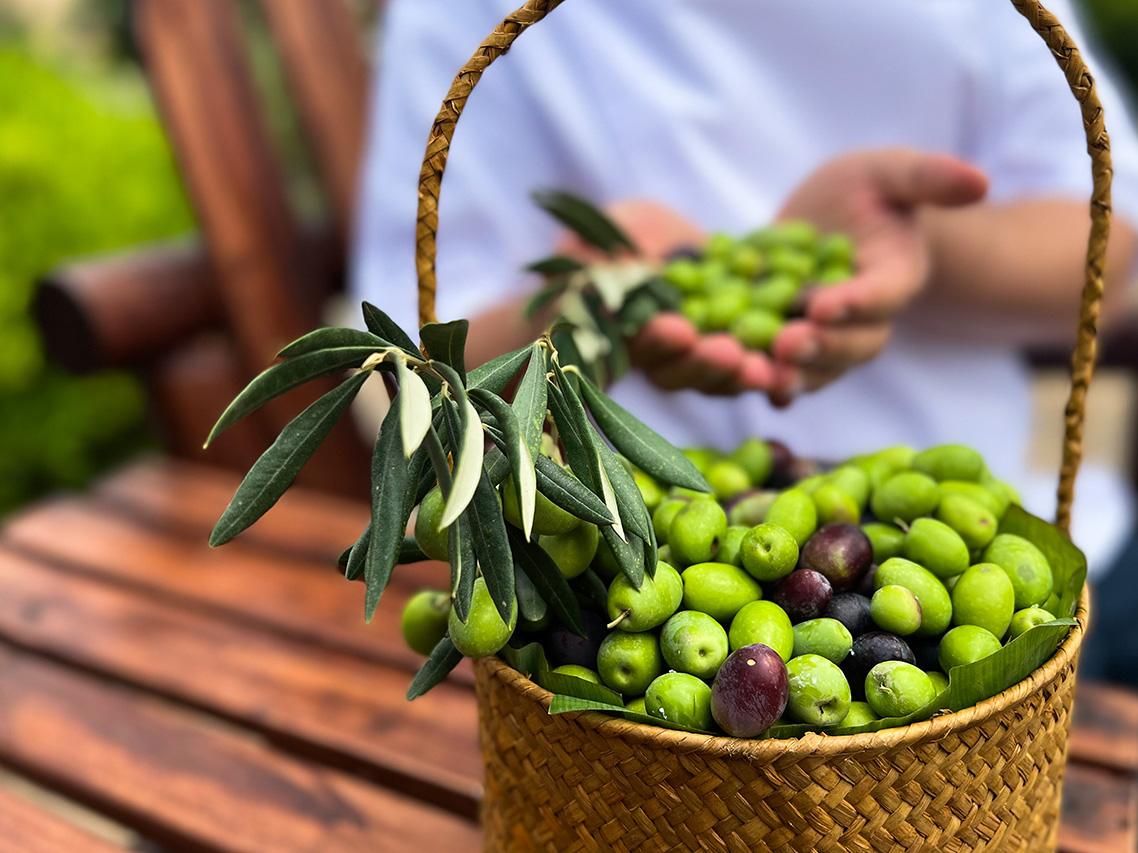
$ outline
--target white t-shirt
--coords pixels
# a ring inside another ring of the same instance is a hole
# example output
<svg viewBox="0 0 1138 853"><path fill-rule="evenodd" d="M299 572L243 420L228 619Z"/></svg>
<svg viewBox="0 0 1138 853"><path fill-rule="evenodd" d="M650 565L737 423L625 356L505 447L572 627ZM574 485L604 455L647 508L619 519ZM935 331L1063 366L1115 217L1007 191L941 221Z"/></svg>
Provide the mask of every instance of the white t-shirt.
<svg viewBox="0 0 1138 853"><path fill-rule="evenodd" d="M1044 43L1007 0L875 0L852 7L844 0L569 0L528 32L485 74L458 124L440 197L438 314L442 320L471 316L536 286L518 270L552 251L559 227L529 200L532 189L566 188L599 203L645 197L675 209L705 229L742 233L770 220L786 196L821 163L850 150L902 145L960 156L988 173L994 202L1036 196L1089 198L1090 169L1078 106ZM1030 416L1028 372L1017 350L996 338L984 345L914 332L902 322L881 356L818 393L806 395L781 412L756 393L728 399L661 391L634 372L615 385L613 395L677 445L731 448L752 434L783 439L798 453L832 459L900 443L921 447L959 441L978 448L998 474L1027 488L1027 504L1047 514L1051 482L1037 496L1024 471ZM385 21L353 275L354 293L380 305L411 333L417 327L413 255L417 180L428 130L455 73L518 0L393 0ZM1105 562L1129 524L1129 501L1119 479L1092 474L1081 480L1075 532L1096 565ZM1115 209L1138 223L1138 144L1116 89L1098 78L1113 144ZM1068 1L1047 4L1080 39Z"/></svg>

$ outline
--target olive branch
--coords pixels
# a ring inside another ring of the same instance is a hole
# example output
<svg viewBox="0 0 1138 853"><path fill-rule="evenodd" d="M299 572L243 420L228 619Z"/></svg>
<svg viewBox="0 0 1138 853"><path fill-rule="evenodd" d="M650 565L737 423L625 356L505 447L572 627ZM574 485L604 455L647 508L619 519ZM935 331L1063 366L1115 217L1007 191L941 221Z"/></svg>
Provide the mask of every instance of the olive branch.
<svg viewBox="0 0 1138 853"><path fill-rule="evenodd" d="M351 370L356 372L293 419L249 471L210 535L210 545L222 545L249 527L276 503L368 380L377 371L391 375L397 390L375 440L371 473L371 519L359 538L341 557L347 579L365 582L365 619L370 620L398 564L426 559L406 530L412 511L437 484L444 501L438 530L447 529L452 605L461 621L468 617L476 577L482 576L497 609L506 622L520 589L528 609L550 609L570 630L585 633L577 593L533 538L532 529L537 494L585 522L596 524L624 575L637 587L656 572L657 545L652 522L638 488L622 457L662 483L710 492L702 475L677 449L610 398L579 366L562 363L554 329L531 344L467 371L464 354L469 323L465 320L428 324L421 329L422 351L386 313L365 301L362 311L367 329L322 328L301 337L279 352L280 361L254 378L221 415L206 443L270 400L309 381ZM414 699L441 681L463 657L444 636L413 681L407 696ZM520 510L520 530L506 523L498 492L512 488ZM542 452L546 429L564 454L565 468ZM511 402L502 396L520 375Z"/></svg>

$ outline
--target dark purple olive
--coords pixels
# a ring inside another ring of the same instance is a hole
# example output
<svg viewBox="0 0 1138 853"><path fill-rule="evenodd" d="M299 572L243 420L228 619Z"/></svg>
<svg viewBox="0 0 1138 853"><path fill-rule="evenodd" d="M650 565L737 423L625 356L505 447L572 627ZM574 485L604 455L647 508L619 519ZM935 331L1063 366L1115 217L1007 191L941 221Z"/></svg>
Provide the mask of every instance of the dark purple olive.
<svg viewBox="0 0 1138 853"><path fill-rule="evenodd" d="M784 609L793 624L820 617L833 598L833 590L828 578L815 570L797 569L780 582L771 593L770 600Z"/></svg>
<svg viewBox="0 0 1138 853"><path fill-rule="evenodd" d="M577 665L596 670L598 650L608 631L606 618L593 610L582 608L581 613L587 636L580 637L565 626L558 626L549 631L548 639L545 645L550 666Z"/></svg>
<svg viewBox="0 0 1138 853"><path fill-rule="evenodd" d="M783 489L795 482L792 478L792 469L795 459L794 455L786 444L778 440L766 439L771 454L772 462L771 472L764 486L769 489Z"/></svg>
<svg viewBox="0 0 1138 853"><path fill-rule="evenodd" d="M865 679L871 669L879 663L887 661L903 661L916 666L916 659L910 646L898 636L884 631L874 631L855 638L850 652L842 662L841 667L846 674L852 692L858 700L863 700Z"/></svg>
<svg viewBox="0 0 1138 853"><path fill-rule="evenodd" d="M821 572L829 581L836 592L849 589L859 582L872 563L873 553L871 541L857 524L833 523L824 526L813 534L803 546L799 563L800 568Z"/></svg>
<svg viewBox="0 0 1138 853"><path fill-rule="evenodd" d="M915 657L916 665L926 671L940 671L941 667L939 660L939 638L911 637L906 640Z"/></svg>
<svg viewBox="0 0 1138 853"><path fill-rule="evenodd" d="M758 643L741 647L731 654L719 669L712 686L711 709L714 720L727 733L736 737L756 737L764 732L779 719L787 705L789 692L787 668L779 654L764 644Z"/></svg>
<svg viewBox="0 0 1138 853"><path fill-rule="evenodd" d="M871 599L858 593L852 592L844 592L835 595L823 613L823 617L832 618L842 623L854 638L878 629L871 615Z"/></svg>
<svg viewBox="0 0 1138 853"><path fill-rule="evenodd" d="M860 594L871 598L875 590L875 576L878 568L878 564L871 564L859 582L856 591Z"/></svg>

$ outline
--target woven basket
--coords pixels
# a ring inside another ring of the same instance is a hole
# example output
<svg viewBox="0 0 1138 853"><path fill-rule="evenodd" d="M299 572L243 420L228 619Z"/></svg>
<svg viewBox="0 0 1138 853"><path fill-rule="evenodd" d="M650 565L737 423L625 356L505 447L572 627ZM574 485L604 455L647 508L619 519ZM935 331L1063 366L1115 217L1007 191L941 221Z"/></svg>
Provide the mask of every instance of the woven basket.
<svg viewBox="0 0 1138 853"><path fill-rule="evenodd" d="M748 740L683 733L592 713L549 716L551 694L495 658L476 661L476 683L486 778L483 811L486 853L617 851L761 851L831 853L838 851L1044 853L1055 849L1078 652L1088 617L1085 590L1075 613L1078 623L1053 657L1027 680L972 708L903 727L847 736L808 735L795 739ZM1093 168L1092 225L1077 344L1073 357L1056 525L1066 532L1081 449L1085 396L1092 375L1110 208L1110 145L1092 79L1072 42L1057 20L1035 0L1011 0L1052 50L1082 108ZM561 0L531 0L499 26L457 76L432 129L421 176L417 239L420 324L435 321L435 246L439 189L455 124L481 74L526 29L560 4Z"/></svg>

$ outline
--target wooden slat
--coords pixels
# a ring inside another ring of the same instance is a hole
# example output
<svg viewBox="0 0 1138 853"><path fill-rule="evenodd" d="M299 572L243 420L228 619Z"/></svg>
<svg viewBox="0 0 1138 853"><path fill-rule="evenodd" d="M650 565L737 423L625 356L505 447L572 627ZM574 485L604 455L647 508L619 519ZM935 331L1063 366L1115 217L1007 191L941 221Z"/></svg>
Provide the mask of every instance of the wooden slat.
<svg viewBox="0 0 1138 853"><path fill-rule="evenodd" d="M1077 684L1073 728L1070 741L1070 753L1073 761L1096 764L1132 774L1138 774L1138 695L1134 691L1101 683L1080 681Z"/></svg>
<svg viewBox="0 0 1138 853"><path fill-rule="evenodd" d="M20 853L64 853L68 851L87 853L126 853L126 849L89 833L46 811L25 799L0 787L0 843L2 849Z"/></svg>
<svg viewBox="0 0 1138 853"><path fill-rule="evenodd" d="M94 494L97 499L157 529L200 542L206 537L222 513L240 482L241 476L212 467L159 457L130 465L116 471L95 485ZM277 504L251 528L241 534L235 541L269 551L277 551L334 565L341 552L355 542L369 520L370 510L365 503L341 498L298 487L289 489Z"/></svg>
<svg viewBox="0 0 1138 853"><path fill-rule="evenodd" d="M353 217L357 180L364 137L368 83L368 69L353 16L343 0L262 0L261 4L275 37L280 55L298 104L301 120L313 151L331 207L343 234L349 230Z"/></svg>
<svg viewBox="0 0 1138 853"><path fill-rule="evenodd" d="M200 540L191 543L174 538L104 510L83 499L64 498L49 501L12 518L0 534L0 545L71 571L158 593L172 600L230 616L301 641L314 642L413 671L421 664L421 658L405 647L396 618L374 619L369 625L363 622L363 584L344 582L329 565L262 551L235 542L213 550ZM450 578L443 563L425 563L399 567L392 582L392 588L446 587ZM461 667L455 676L470 683L470 667Z"/></svg>
<svg viewBox="0 0 1138 853"><path fill-rule="evenodd" d="M13 644L191 703L267 734L270 738L474 819L482 779L474 696L468 688L444 684L414 703L404 699L411 675L357 657L278 637L228 620L186 610L134 593L56 571L30 560L0 551L0 637ZM396 621L406 595L393 588L375 618Z"/></svg>
<svg viewBox="0 0 1138 853"><path fill-rule="evenodd" d="M135 0L133 27L146 63L149 80L180 165L217 274L224 313L235 338L248 379L265 368L285 344L312 329L318 322L323 285L314 285L321 272L318 255L311 250L287 202L284 175L273 150L246 58L234 4L226 0ZM367 495L367 457L349 422L343 422L333 430L329 448L318 451L299 479L339 493ZM262 410L277 432L301 410L294 395L271 401ZM295 394L309 402L332 385L331 380L322 380Z"/></svg>
<svg viewBox="0 0 1138 853"><path fill-rule="evenodd" d="M1059 834L1059 853L1133 853L1138 847L1138 786L1133 775L1117 773L1073 762L1068 766L1064 782L1062 815Z"/></svg>
<svg viewBox="0 0 1138 853"><path fill-rule="evenodd" d="M477 850L480 834L472 823L340 773L289 757L270 747L208 724L203 719L120 687L110 685L22 653L0 647L0 761L112 817L172 849L225 853L358 853L362 850L420 853L424 850Z"/></svg>

